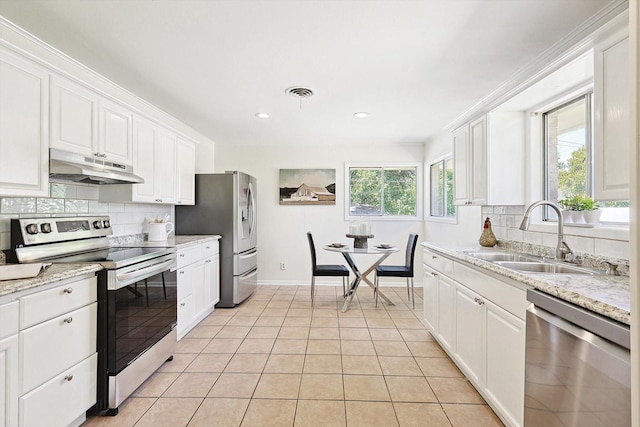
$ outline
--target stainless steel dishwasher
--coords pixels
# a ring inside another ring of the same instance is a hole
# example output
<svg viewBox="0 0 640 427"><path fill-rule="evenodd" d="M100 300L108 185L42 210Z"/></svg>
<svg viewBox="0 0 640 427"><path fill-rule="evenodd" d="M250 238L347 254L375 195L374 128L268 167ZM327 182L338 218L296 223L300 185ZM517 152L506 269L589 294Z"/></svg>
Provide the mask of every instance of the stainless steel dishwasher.
<svg viewBox="0 0 640 427"><path fill-rule="evenodd" d="M631 425L630 328L625 325L537 290L527 290L527 298L530 303L526 314L525 427L614 427Z"/></svg>

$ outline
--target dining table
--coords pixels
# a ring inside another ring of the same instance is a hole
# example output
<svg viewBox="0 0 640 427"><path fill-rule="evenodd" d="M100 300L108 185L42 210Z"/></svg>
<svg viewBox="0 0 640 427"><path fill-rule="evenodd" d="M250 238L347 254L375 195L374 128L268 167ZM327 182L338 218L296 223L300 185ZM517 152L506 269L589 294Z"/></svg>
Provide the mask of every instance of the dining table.
<svg viewBox="0 0 640 427"><path fill-rule="evenodd" d="M364 248L357 248L346 245L339 245L332 244L323 246L323 249L332 252L341 253L356 277L351 283L344 296L345 300L341 311L346 312L354 297L360 283L364 282L375 291L375 285L367 276L371 273L387 258L393 253L398 252L398 248L393 246L385 247L375 246ZM375 261L362 272L358 266L354 259L353 255L378 255ZM395 305L379 288L377 291L380 298L389 305Z"/></svg>

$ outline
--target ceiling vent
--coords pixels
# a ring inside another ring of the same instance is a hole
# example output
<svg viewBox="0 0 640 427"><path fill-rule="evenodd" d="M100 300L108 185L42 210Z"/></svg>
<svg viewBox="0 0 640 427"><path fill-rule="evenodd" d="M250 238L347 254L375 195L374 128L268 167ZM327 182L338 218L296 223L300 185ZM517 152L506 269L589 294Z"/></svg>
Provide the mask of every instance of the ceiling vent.
<svg viewBox="0 0 640 427"><path fill-rule="evenodd" d="M291 96L302 98L308 98L314 95L314 91L312 89L303 87L291 87L287 89L286 89L285 93Z"/></svg>

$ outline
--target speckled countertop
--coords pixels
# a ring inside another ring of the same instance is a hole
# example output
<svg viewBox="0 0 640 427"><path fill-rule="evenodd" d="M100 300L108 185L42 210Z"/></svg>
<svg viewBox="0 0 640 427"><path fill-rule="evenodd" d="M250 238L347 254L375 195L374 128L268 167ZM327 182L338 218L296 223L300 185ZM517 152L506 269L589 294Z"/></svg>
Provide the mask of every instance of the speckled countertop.
<svg viewBox="0 0 640 427"><path fill-rule="evenodd" d="M630 325L630 288L629 277L623 276L556 274L533 273L529 274L508 269L494 263L476 258L464 253L471 251L495 251L501 249L483 248L477 244L460 244L423 242L422 246L454 259L462 261L523 283L534 288L623 323Z"/></svg>
<svg viewBox="0 0 640 427"><path fill-rule="evenodd" d="M0 281L0 297L13 293L26 290L47 284L52 282L96 272L102 270L101 264L52 264L43 271L33 278Z"/></svg>
<svg viewBox="0 0 640 427"><path fill-rule="evenodd" d="M175 247L178 249L202 243L213 240L217 240L222 237L219 235L185 235L171 236L165 241L151 241L143 240L144 235L136 235L132 236L126 236L122 238L116 237L110 238L111 246L131 246L133 245L141 247Z"/></svg>

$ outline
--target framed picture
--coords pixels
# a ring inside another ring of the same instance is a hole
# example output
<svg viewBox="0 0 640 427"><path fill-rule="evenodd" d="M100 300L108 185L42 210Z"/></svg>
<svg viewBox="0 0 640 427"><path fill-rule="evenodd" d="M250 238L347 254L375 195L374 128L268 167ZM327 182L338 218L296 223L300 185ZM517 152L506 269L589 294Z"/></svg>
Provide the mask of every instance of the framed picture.
<svg viewBox="0 0 640 427"><path fill-rule="evenodd" d="M280 175L279 180L280 192L279 199L281 205L335 205L335 183L336 169L280 169Z"/></svg>

